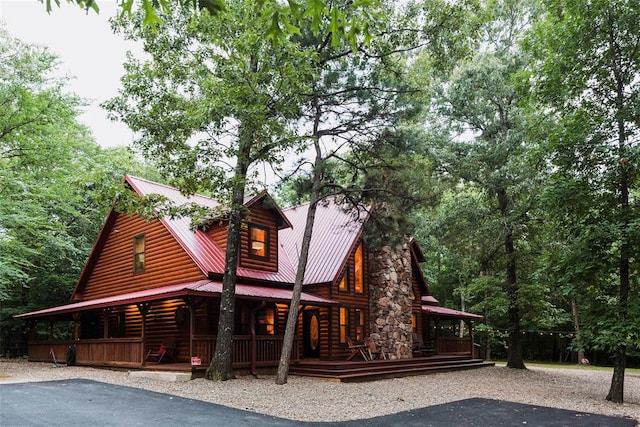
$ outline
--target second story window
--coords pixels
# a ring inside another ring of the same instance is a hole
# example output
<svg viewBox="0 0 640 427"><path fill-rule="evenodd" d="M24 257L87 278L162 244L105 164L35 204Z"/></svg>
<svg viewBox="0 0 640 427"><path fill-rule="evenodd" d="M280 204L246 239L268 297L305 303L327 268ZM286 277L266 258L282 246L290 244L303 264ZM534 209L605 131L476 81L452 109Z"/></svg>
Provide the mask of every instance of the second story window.
<svg viewBox="0 0 640 427"><path fill-rule="evenodd" d="M139 273L145 271L145 235L141 234L134 237L134 241L133 245L134 249L134 273Z"/></svg>
<svg viewBox="0 0 640 427"><path fill-rule="evenodd" d="M268 259L269 253L269 230L268 228L253 224L249 224L249 253L250 257L255 258L261 258Z"/></svg>

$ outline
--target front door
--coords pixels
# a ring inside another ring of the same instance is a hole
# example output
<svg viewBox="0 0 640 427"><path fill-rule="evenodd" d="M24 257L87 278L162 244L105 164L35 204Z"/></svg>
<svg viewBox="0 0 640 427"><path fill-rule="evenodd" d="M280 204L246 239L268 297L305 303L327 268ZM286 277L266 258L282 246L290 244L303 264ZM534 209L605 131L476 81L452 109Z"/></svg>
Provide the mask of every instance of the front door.
<svg viewBox="0 0 640 427"><path fill-rule="evenodd" d="M303 331L304 353L304 358L319 358L320 354L320 319L318 310L305 310L303 313Z"/></svg>

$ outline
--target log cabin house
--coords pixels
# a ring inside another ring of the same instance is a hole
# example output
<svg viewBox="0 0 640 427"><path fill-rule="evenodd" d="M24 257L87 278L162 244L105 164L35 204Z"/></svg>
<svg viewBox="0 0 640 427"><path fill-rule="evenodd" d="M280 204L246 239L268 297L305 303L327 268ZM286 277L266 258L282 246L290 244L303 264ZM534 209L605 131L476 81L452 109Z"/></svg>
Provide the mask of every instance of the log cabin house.
<svg viewBox="0 0 640 427"><path fill-rule="evenodd" d="M192 229L189 218L165 218L146 221L136 215L128 215L110 210L67 305L21 314L14 317L29 321L34 331L36 322L49 322L50 336L38 339L33 332L28 347L30 361L50 361L53 353L61 359L73 348L74 364L91 366L109 366L144 369L159 366L147 356L170 341L173 353L165 361L196 371L204 369L210 361L215 346L227 230L224 218L209 222L206 227ZM361 346L366 337L383 364L391 365L395 361L446 356L475 362L472 322L482 317L441 307L433 296L419 266L425 259L416 241L411 238L401 247L370 251L361 237L368 218L365 212L347 211L329 199L318 206L300 306L300 314L292 355L291 373L305 374L303 366L330 364L337 366L374 358ZM247 216L243 226L237 278L234 335L233 341L234 369L255 372L276 368L279 359L308 205L281 210L266 191L246 199ZM160 194L176 204L192 202L212 208L218 204L212 199L197 195L187 198L174 188L126 175L124 184L139 195ZM54 340L53 330L65 324L69 331L68 340ZM466 325L464 334L458 334L460 325Z"/></svg>

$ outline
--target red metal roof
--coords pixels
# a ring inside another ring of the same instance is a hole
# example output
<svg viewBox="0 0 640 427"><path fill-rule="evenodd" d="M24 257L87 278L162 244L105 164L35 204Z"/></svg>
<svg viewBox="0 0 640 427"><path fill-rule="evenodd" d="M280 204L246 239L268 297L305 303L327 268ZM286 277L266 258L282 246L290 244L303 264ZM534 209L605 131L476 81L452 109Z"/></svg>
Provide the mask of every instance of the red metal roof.
<svg viewBox="0 0 640 427"><path fill-rule="evenodd" d="M429 296L425 296L421 297L421 301L428 304L429 305L437 305L439 302L436 298L431 295L427 295Z"/></svg>
<svg viewBox="0 0 640 427"><path fill-rule="evenodd" d="M303 284L324 283L332 282L336 277L345 260L357 243L362 231L363 224L369 216L366 211L345 210L343 206L337 205L333 199L326 199L318 204L314 224L308 262ZM284 210L284 214L288 217L294 228L281 230L279 234L280 243L287 253L295 272L297 268L309 203L300 206Z"/></svg>
<svg viewBox="0 0 640 427"><path fill-rule="evenodd" d="M483 316L475 314L452 309L442 307L426 305L422 305L422 313L432 314L444 317L452 317L459 318L474 319L479 320L484 318Z"/></svg>
<svg viewBox="0 0 640 427"><path fill-rule="evenodd" d="M108 297L78 302L56 307L39 310L14 316L15 319L28 318L47 317L51 315L58 315L80 311L111 307L115 305L127 305L189 295L212 296L220 296L222 292L222 283L208 280L199 281L182 284L172 285ZM292 296L292 290L240 284L236 284L236 296L240 299L255 299L289 303ZM338 304L331 300L302 292L300 304L327 305Z"/></svg>
<svg viewBox="0 0 640 427"><path fill-rule="evenodd" d="M363 223L368 217L368 213L352 210L346 210L330 199L318 204L304 284L333 282L340 268L359 238ZM270 272L238 267L237 272L238 277L278 283L294 284L308 208L308 203L301 206L281 211L277 207L277 212L282 214L286 224L292 226L279 230L278 272ZM178 219L163 218L161 221L182 247L188 253L204 274L211 272L220 274L224 273L225 255L221 248L204 232L190 227L190 218L183 217ZM142 195L159 194L166 197L176 204L197 203L207 207L215 207L219 204L213 199L197 195L188 198L182 195L177 189L132 176L127 175L126 180L136 192ZM256 197L245 199L248 204L255 203Z"/></svg>

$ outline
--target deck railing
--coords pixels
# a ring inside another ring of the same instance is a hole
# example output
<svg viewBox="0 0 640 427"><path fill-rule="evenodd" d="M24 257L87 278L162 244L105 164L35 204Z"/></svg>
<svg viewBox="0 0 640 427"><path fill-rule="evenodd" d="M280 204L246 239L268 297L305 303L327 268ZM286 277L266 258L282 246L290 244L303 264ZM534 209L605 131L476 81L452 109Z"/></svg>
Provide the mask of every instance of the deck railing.
<svg viewBox="0 0 640 427"><path fill-rule="evenodd" d="M134 367L141 366L143 358L143 344L141 338L111 338L107 339L90 339L75 341L71 340L63 341L37 341L29 343L29 361L53 361L52 349L58 362L66 362L66 356L69 346L75 344L75 362L80 365L126 366Z"/></svg>
<svg viewBox="0 0 640 427"><path fill-rule="evenodd" d="M471 337L465 337L461 338L457 337L438 337L436 340L436 354L472 354L472 342Z"/></svg>
<svg viewBox="0 0 640 427"><path fill-rule="evenodd" d="M257 366L275 366L279 361L283 343L283 336L256 336L256 362ZM233 342L234 367L247 367L251 365L251 337L247 335L234 335ZM202 364L209 364L211 360L216 338L215 336L195 336L193 342L193 355L200 358ZM298 340L294 340L291 356L291 361L299 361Z"/></svg>
<svg viewBox="0 0 640 427"><path fill-rule="evenodd" d="M75 360L78 365L93 365L134 367L142 365L144 354L142 338L110 338L108 339L94 339L58 341L34 341L29 343L29 360L44 362L54 361L51 352L52 348L58 362L66 362L66 354L70 345L75 344ZM283 342L283 336L257 336L256 341L256 366L276 366L279 361ZM233 341L234 367L251 367L251 338L247 335L235 335ZM193 342L193 356L200 358L203 365L210 363L215 344L216 336L195 336ZM299 361L298 339L294 341L291 357L291 361Z"/></svg>

